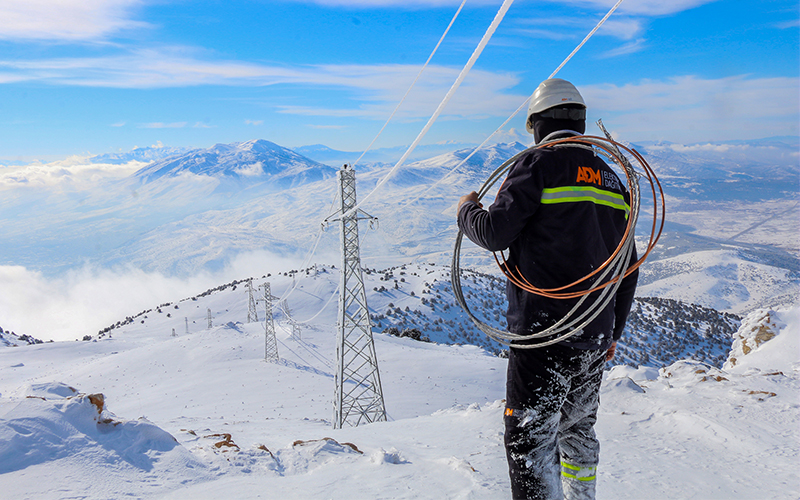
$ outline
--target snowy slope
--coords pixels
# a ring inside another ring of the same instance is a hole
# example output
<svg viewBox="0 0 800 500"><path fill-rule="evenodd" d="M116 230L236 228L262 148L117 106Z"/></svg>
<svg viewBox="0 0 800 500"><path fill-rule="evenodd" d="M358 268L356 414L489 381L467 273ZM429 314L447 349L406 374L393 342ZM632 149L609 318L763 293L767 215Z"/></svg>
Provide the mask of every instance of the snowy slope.
<svg viewBox="0 0 800 500"><path fill-rule="evenodd" d="M285 297L294 319L305 322L300 341L289 339L285 312L275 309L281 363L263 362L263 327L258 323L242 324L247 314L247 295L241 282L158 307L123 320L96 342L59 342L1 349L0 361L0 488L10 498L230 498L456 498L491 499L508 497L508 487L502 442L502 404L505 361L474 346L449 346L375 334L389 422L335 430L331 429L335 306L322 309L337 277L330 270L305 278L282 274L257 279L271 281L273 294ZM800 308L771 314L778 335L748 352L734 368L723 371L695 362L679 362L660 370L619 366L609 371L604 382L598 432L603 444L599 481L600 499L649 498L724 499L735 498L791 499L800 493L796 466L800 444L797 396L799 388ZM761 319L748 317L743 323L750 329ZM402 277L417 282L410 267ZM209 308L214 326L206 327Z"/></svg>
<svg viewBox="0 0 800 500"><path fill-rule="evenodd" d="M715 309L740 314L762 307L796 304L800 293L800 275L797 271L758 262L735 249L709 250L685 253L675 257L649 261L642 267L637 295L646 296L667 297L702 304Z"/></svg>

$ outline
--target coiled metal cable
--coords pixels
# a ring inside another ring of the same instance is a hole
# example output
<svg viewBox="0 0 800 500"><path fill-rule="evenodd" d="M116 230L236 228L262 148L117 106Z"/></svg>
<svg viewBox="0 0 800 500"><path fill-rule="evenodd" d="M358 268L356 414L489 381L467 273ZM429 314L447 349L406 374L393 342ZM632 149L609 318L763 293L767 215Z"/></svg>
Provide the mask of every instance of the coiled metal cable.
<svg viewBox="0 0 800 500"><path fill-rule="evenodd" d="M630 200L630 213L624 234L616 249L601 266L591 273L572 283L553 289L541 289L533 286L518 270L509 270L502 253L494 252L496 261L507 278L518 287L530 293L556 299L579 299L565 316L554 324L537 332L523 335L497 329L487 324L472 313L464 297L461 285L460 257L463 232L459 229L455 243L451 267L451 280L456 301L479 329L492 339L504 345L528 349L552 345L579 333L601 313L614 297L624 277L631 273L643 263L657 243L663 229L665 214L665 206L663 189L653 170L642 156L635 150L613 140L599 120L598 125L606 137L586 136L577 136L545 142L527 149L506 161L491 174L478 191L478 199L483 198L496 182L505 176L518 159L535 149L546 148L576 147L590 150L614 163L625 173ZM639 182L642 177L648 179L653 199L653 220L646 252L635 262L631 263L635 246L634 231L638 221L641 202L641 193ZM584 311L578 312L593 292L599 292ZM569 292L563 291L580 285L582 290ZM634 163L640 167L639 171L634 167Z"/></svg>

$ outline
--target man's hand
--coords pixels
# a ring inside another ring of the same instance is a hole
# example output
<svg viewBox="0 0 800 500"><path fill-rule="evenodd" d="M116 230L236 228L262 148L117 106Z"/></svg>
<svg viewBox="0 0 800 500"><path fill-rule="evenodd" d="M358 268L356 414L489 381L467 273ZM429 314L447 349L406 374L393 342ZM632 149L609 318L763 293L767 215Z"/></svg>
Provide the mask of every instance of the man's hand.
<svg viewBox="0 0 800 500"><path fill-rule="evenodd" d="M613 359L615 355L617 344L617 342L613 342L611 346L607 351L605 359L607 362L613 360Z"/></svg>
<svg viewBox="0 0 800 500"><path fill-rule="evenodd" d="M465 202L470 201L475 203L480 207L478 208L483 208L483 206L478 200L478 196L477 192L473 191L468 194L460 197L457 209L457 213L459 212L461 207Z"/></svg>

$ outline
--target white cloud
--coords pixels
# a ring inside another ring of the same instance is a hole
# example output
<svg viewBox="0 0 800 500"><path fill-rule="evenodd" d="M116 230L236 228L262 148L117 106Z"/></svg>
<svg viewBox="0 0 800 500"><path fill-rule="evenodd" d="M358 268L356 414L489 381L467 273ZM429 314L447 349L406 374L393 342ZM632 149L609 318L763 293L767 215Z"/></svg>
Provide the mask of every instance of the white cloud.
<svg viewBox="0 0 800 500"><path fill-rule="evenodd" d="M46 187L57 186L78 189L93 187L100 181L110 179L121 179L144 167L148 163L135 161L124 164L112 164L90 163L89 157L73 156L64 160L43 164L37 163L21 166L0 167L0 190L21 187Z"/></svg>
<svg viewBox="0 0 800 500"><path fill-rule="evenodd" d="M157 88L199 85L265 86L279 84L303 85L344 89L355 93L354 97L365 104L355 109L327 109L288 107L280 108L287 113L326 116L354 116L384 119L404 93L419 71L418 65L358 65L272 66L232 61L206 61L194 57L189 49L174 48L160 51L145 50L118 56L27 61L8 60L0 62L0 67L19 72L26 80L65 85L120 88ZM513 74L473 69L445 113L461 116L475 115L494 116L513 110L524 97L505 95L506 90L518 84L521 79ZM457 76L460 69L430 65L400 110L397 118L418 118L430 115ZM142 126L146 128L178 128L186 126L186 122L154 122Z"/></svg>
<svg viewBox="0 0 800 500"><path fill-rule="evenodd" d="M643 23L640 19L628 18L618 18L609 18L598 31L598 34L603 35L608 35L625 40L631 40L644 31Z"/></svg>
<svg viewBox="0 0 800 500"><path fill-rule="evenodd" d="M377 65L373 66L325 66L320 68L320 78L327 83L361 91L359 98L362 103L358 108L333 108L323 109L316 107L285 106L278 108L284 113L314 116L347 117L362 117L382 120L390 113L418 71L418 67L407 65ZM507 90L519 83L519 77L509 73L496 73L473 69L445 109L444 115L474 118L503 115L514 110L526 96L507 94ZM417 119L430 116L458 75L459 69L436 66L429 66L397 112L396 119Z"/></svg>
<svg viewBox="0 0 800 500"><path fill-rule="evenodd" d="M250 177L260 176L264 174L263 165L261 161L260 161L247 165L242 165L234 169L234 172L240 175Z"/></svg>
<svg viewBox="0 0 800 500"><path fill-rule="evenodd" d="M611 58L634 53L638 52L646 48L646 40L642 38L629 43L623 45L615 49L608 51L601 56L604 58Z"/></svg>
<svg viewBox="0 0 800 500"><path fill-rule="evenodd" d="M43 340L73 340L88 335L96 336L98 331L116 322L167 302L176 302L235 279L245 279L300 267L299 260L277 256L264 250L238 255L225 269L217 273L201 272L190 278L182 279L133 268L104 269L87 266L70 271L59 277L48 277L20 266L0 266L0 327L21 334L28 334Z"/></svg>
<svg viewBox="0 0 800 500"><path fill-rule="evenodd" d="M630 140L665 140L690 143L703 141L799 134L800 79L787 77L773 78L757 78L739 76L717 79L703 79L693 76L682 76L660 81L648 80L619 86L610 84L578 86L589 106L590 116L603 117L608 124Z"/></svg>
<svg viewBox="0 0 800 500"><path fill-rule="evenodd" d="M0 4L0 39L30 39L80 41L102 39L117 31L130 28L148 26L144 23L131 20L131 12L143 2L138 0L3 0Z"/></svg>
<svg viewBox="0 0 800 500"><path fill-rule="evenodd" d="M247 120L247 118L244 122L245 124L250 125L258 126L263 124L265 122L262 120Z"/></svg>
<svg viewBox="0 0 800 500"><path fill-rule="evenodd" d="M133 269L118 271L87 268L69 272L63 277L52 279L20 266L0 266L0 310L5 312L2 327L46 340L68 340L79 339L86 335L95 336L99 330L144 310L168 301L175 301L203 291L211 282L207 275L187 280L170 279L157 273L148 273Z"/></svg>

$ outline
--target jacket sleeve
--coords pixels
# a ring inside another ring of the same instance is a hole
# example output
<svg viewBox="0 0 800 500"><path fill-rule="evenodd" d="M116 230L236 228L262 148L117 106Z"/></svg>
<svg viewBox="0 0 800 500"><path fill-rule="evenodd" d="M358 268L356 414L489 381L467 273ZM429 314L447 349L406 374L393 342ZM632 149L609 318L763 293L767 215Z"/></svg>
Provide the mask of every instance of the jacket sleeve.
<svg viewBox="0 0 800 500"><path fill-rule="evenodd" d="M493 204L486 211L473 202L467 202L462 205L458 214L458 225L462 232L474 243L490 251L505 250L519 236L530 217L534 214L540 203L542 190L542 177L534 161L531 165L524 157L514 165L500 189Z"/></svg>
<svg viewBox="0 0 800 500"><path fill-rule="evenodd" d="M621 338L633 301L638 279L639 271L637 267L631 274L624 278L616 293L614 310L615 316L615 320L613 334L613 340L617 341ZM635 262L638 258L635 246L630 262Z"/></svg>

